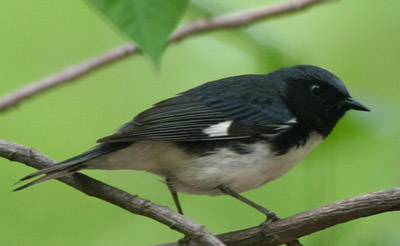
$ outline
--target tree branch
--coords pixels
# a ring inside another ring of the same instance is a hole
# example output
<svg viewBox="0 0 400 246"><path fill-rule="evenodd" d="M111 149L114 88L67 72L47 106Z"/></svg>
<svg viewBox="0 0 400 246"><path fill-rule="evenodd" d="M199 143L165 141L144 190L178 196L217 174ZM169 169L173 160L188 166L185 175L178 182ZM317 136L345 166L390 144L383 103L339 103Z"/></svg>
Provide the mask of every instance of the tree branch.
<svg viewBox="0 0 400 246"><path fill-rule="evenodd" d="M193 239L186 243L188 246L195 245L231 245L235 246L250 245L259 245L268 246L289 243L296 239L344 222L389 211L395 211L400 210L400 188L397 188L374 192L358 196L323 206L304 212L292 216L272 223L266 228L255 227L238 231L218 235L219 241L202 226L179 214L172 211L166 207L154 204L147 200L129 194L123 191L79 173L59 178L59 180L77 189L90 196L93 196L118 206L130 212L152 218L174 229L183 233ZM11 142L0 140L0 156L10 160L20 162L35 168L41 169L55 163L55 161L31 148ZM163 246L174 246L179 245L176 243L163 244Z"/></svg>
<svg viewBox="0 0 400 246"><path fill-rule="evenodd" d="M170 41L179 41L191 35L223 29L236 28L257 23L259 21L286 14L308 8L315 4L323 2L327 2L330 0L292 0L254 9L218 16L205 19L200 19L192 22L177 29L170 37Z"/></svg>
<svg viewBox="0 0 400 246"><path fill-rule="evenodd" d="M80 173L76 173L57 179L60 181L90 196L96 197L135 214L146 216L166 225L172 229L176 230L197 241L202 245L224 246L224 245L203 226L171 210L167 207L158 205L134 195L128 193L89 177ZM0 140L0 156L10 160L26 164L37 169L41 169L47 167L57 162L31 148L18 144L10 142L4 140Z"/></svg>
<svg viewBox="0 0 400 246"><path fill-rule="evenodd" d="M223 15L206 19L201 19L185 25L177 29L170 37L169 43L181 40L192 35L211 31L229 28L237 28L243 26L252 24L258 21L304 9L321 2L326 2L329 0L291 0L293 1L284 2L256 9ZM31 83L26 86L8 94L0 98L0 111L3 111L11 107L16 105L23 100L27 99L41 92L45 91L54 87L74 80L90 73L97 69L134 54L138 53L139 49L135 46L131 44L126 44L109 51L103 54L63 70L41 80Z"/></svg>
<svg viewBox="0 0 400 246"><path fill-rule="evenodd" d="M238 231L230 232L216 236L224 243L230 246L238 246L251 245L268 246L279 245L287 243L293 240L333 226L342 223L364 217L390 211L396 211L400 210L400 187L397 188L379 191L361 195L323 206L282 219L272 223L264 230L259 227L255 227ZM188 246L200 245L198 243L189 241ZM164 246L176 246L179 244L173 243L161 245Z"/></svg>

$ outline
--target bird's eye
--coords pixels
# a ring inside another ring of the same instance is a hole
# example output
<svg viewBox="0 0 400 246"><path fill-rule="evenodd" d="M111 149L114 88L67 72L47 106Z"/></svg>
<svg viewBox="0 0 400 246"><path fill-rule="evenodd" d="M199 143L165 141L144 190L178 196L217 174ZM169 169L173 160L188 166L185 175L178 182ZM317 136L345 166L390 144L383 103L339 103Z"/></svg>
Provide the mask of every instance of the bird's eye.
<svg viewBox="0 0 400 246"><path fill-rule="evenodd" d="M313 85L312 87L311 85L311 91L312 95L317 97L321 96L322 92L322 88L321 87L317 85Z"/></svg>

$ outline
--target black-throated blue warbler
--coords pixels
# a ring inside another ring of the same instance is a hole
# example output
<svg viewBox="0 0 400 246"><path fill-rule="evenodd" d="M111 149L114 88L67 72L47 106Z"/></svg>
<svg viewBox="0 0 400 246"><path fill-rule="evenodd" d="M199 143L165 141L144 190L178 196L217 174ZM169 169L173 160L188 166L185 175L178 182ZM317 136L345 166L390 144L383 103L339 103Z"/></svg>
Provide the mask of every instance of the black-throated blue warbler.
<svg viewBox="0 0 400 246"><path fill-rule="evenodd" d="M177 192L215 195L228 194L252 206L273 219L275 214L237 194L257 187L274 180L283 175L307 155L311 149L329 135L341 117L349 110L370 111L367 107L352 99L341 80L329 71L315 66L300 65L281 69L266 75L246 75L227 78L207 83L156 104L151 108L141 113L124 125L113 135L100 139L97 146L84 153L22 178L21 181L45 174L46 175L15 190L19 190L44 181L73 173L85 169L130 169L147 171L164 177L180 213L183 213L178 200Z"/></svg>

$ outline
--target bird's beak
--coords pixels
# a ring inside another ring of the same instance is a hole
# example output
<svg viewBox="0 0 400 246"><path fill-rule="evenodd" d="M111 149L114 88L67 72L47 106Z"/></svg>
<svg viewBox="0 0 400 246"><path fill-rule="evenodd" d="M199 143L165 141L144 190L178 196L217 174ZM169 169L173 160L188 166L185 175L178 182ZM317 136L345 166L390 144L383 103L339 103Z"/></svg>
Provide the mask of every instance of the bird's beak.
<svg viewBox="0 0 400 246"><path fill-rule="evenodd" d="M341 102L341 106L348 109L352 109L362 111L370 111L370 109L350 97Z"/></svg>

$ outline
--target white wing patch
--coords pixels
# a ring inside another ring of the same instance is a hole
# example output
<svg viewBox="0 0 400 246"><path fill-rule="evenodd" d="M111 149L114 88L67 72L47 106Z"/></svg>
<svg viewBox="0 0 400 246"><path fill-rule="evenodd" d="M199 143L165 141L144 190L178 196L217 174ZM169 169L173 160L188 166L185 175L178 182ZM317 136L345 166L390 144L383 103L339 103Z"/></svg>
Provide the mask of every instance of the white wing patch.
<svg viewBox="0 0 400 246"><path fill-rule="evenodd" d="M228 136L228 130L231 124L232 124L232 120L230 121L226 121L218 123L219 124L212 125L204 129L203 132L209 136L210 137L217 137Z"/></svg>
<svg viewBox="0 0 400 246"><path fill-rule="evenodd" d="M289 120L284 124L277 127L277 130L281 130L282 131L287 129L293 126L293 125L297 123L297 119L295 118L291 118L293 119Z"/></svg>

